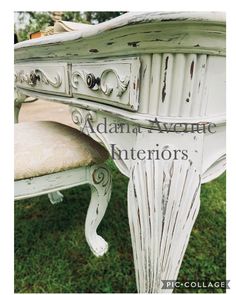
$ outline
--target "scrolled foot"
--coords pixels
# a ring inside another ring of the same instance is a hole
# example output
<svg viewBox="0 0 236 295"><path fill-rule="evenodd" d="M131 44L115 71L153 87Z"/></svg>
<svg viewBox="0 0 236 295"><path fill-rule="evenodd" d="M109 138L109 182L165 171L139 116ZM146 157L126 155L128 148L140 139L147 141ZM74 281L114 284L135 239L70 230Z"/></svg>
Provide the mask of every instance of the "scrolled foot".
<svg viewBox="0 0 236 295"><path fill-rule="evenodd" d="M108 250L108 244L101 236L96 234L93 238L90 238L90 248L94 255L98 257L103 256Z"/></svg>

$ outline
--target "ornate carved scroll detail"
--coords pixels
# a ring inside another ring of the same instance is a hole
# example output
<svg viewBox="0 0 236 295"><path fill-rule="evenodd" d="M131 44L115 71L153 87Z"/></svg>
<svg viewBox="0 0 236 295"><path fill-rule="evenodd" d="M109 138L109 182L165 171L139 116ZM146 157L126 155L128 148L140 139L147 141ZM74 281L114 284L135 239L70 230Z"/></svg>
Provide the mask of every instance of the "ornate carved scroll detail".
<svg viewBox="0 0 236 295"><path fill-rule="evenodd" d="M81 109L76 108L72 108L71 110L71 114L72 120L79 128L82 131L88 135L90 130L87 129L88 126L86 124L89 120L90 123L94 123L97 120L96 113L92 111L89 111Z"/></svg>
<svg viewBox="0 0 236 295"><path fill-rule="evenodd" d="M89 88L94 91L98 91L99 90L103 92L106 96L110 96L113 92L116 87L117 91L117 97L121 98L123 94L127 89L129 84L129 77L127 76L121 78L118 74L114 69L106 69L101 73L100 77L95 78L95 82L93 87L89 87L88 84L88 76L93 74L86 73L84 70L79 71L77 70L72 73L71 82L73 88L77 89L79 84L79 79L80 77L87 86ZM111 85L107 82L107 78L110 73L114 74L116 78L116 85Z"/></svg>
<svg viewBox="0 0 236 295"><path fill-rule="evenodd" d="M113 69L107 69L103 71L100 78L100 87L103 93L107 95L110 95L113 91L114 87L111 86L106 83L106 79L109 73L113 73L115 75L117 82L117 88L118 90L117 97L121 97L128 87L129 83L129 78L130 77L126 76L123 78L120 77L117 72Z"/></svg>
<svg viewBox="0 0 236 295"><path fill-rule="evenodd" d="M30 82L29 74L24 73L23 69L22 71L17 72L16 71L14 75L15 79L14 78L16 84L18 82L21 83L25 83L29 84Z"/></svg>
<svg viewBox="0 0 236 295"><path fill-rule="evenodd" d="M55 88L57 88L61 86L62 82L62 80L59 74L57 72L56 75L53 79L49 78L45 72L46 71L44 71L40 69L36 69L34 70L33 70L29 73L25 73L24 70L22 70L18 72L15 73L15 82L24 83L29 84L27 85L34 86L38 84L36 83L47 84L45 85L50 85Z"/></svg>
<svg viewBox="0 0 236 295"><path fill-rule="evenodd" d="M110 172L106 166L105 165L103 166L98 166L97 168L93 168L92 176L93 184L95 185L99 185L101 194L104 195L110 194L112 183L111 175ZM109 197L110 199L110 196ZM109 199L108 200L109 202Z"/></svg>
<svg viewBox="0 0 236 295"><path fill-rule="evenodd" d="M71 84L73 88L77 89L79 85L79 79L80 77L87 86L87 80L86 82L87 76L88 74L83 70L77 70L73 72L71 76ZM98 90L98 88L94 88L93 90Z"/></svg>

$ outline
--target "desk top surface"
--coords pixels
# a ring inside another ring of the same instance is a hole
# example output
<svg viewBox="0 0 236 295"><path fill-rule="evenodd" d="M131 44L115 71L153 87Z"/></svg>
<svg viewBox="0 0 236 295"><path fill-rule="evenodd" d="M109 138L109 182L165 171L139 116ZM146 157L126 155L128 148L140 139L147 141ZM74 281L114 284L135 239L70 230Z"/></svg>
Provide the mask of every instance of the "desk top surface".
<svg viewBox="0 0 236 295"><path fill-rule="evenodd" d="M145 33L152 34L154 27L156 33L162 33L162 30L168 28L168 30L175 31L175 34L182 30L192 34L192 30L196 31L195 25L203 25L203 27L197 29L200 33L204 31L212 34L213 32L212 28L214 27L214 30L224 34L225 30L225 14L221 12L129 12L106 22L94 25L88 25L79 27L79 29L71 32L61 33L21 42L15 45L15 51L21 51L21 49L31 48L36 46L55 45L61 46L61 43L73 41L79 41L84 38L93 39L98 35L103 34L102 36L107 36L114 33L119 29L119 31L126 32L127 26L131 34L140 25L148 29ZM165 30L166 33L168 38L168 34Z"/></svg>

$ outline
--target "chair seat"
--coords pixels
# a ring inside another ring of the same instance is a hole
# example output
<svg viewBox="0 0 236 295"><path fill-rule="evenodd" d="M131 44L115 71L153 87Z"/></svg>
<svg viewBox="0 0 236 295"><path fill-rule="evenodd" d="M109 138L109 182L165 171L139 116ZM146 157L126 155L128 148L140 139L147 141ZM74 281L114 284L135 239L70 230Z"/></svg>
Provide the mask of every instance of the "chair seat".
<svg viewBox="0 0 236 295"><path fill-rule="evenodd" d="M73 128L56 122L46 121L36 121L34 122L24 122L15 124L15 180L30 178L45 175L79 167L102 163L108 158L108 152L103 147L88 136Z"/></svg>

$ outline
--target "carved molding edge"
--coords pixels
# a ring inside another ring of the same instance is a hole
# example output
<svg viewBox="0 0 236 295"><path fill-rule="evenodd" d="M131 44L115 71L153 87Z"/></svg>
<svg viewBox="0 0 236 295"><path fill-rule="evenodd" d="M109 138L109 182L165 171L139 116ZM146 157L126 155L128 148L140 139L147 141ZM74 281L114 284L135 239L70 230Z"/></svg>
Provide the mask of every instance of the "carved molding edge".
<svg viewBox="0 0 236 295"><path fill-rule="evenodd" d="M77 89L79 84L79 79L80 77L87 86L89 88L94 91L98 91L99 90L103 92L106 96L110 96L113 92L116 87L118 91L117 96L117 97L121 98L124 93L127 89L130 81L128 76L122 77L122 79L114 69L106 69L101 73L100 77L96 77L96 83L93 87L89 87L88 84L87 80L89 75L92 75L87 73L83 70L77 70L72 73L71 82L73 88ZM117 85L109 85L106 80L109 73L113 73L116 77Z"/></svg>
<svg viewBox="0 0 236 295"><path fill-rule="evenodd" d="M39 69L34 69L36 70L32 70L30 73L26 73L22 70L20 71L15 73L15 83L19 82L20 83L26 83L30 86L34 86L38 83L49 85L50 85L55 88L59 88L61 86L62 82L62 80L59 74L57 72L55 78L53 79L49 78L45 72L43 70Z"/></svg>

